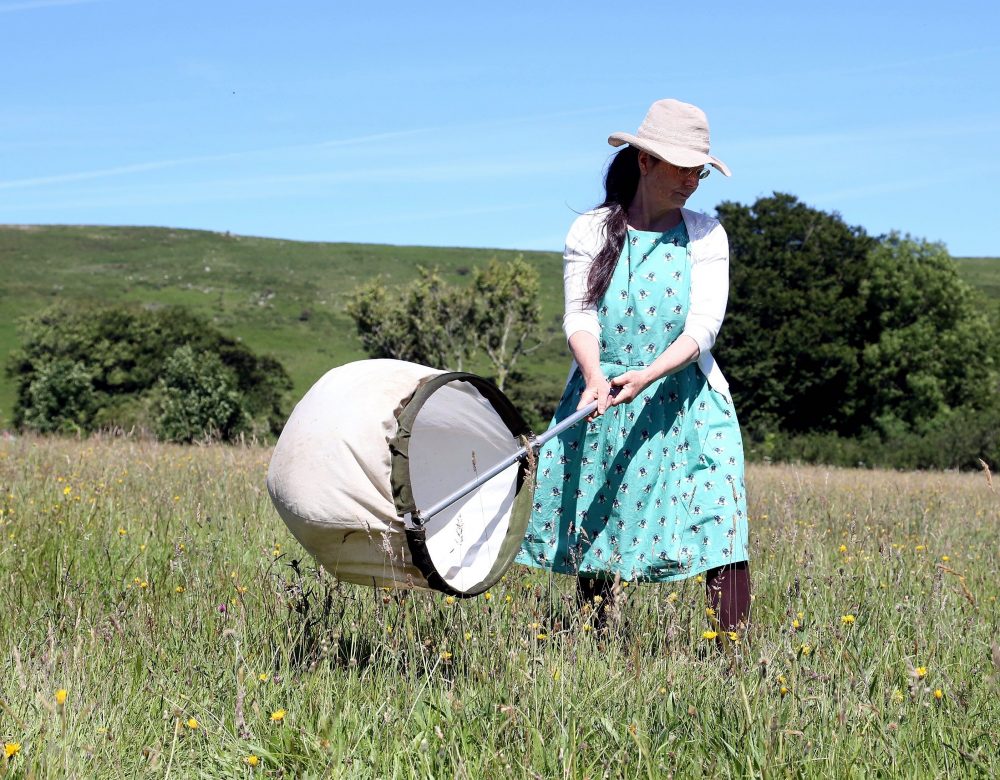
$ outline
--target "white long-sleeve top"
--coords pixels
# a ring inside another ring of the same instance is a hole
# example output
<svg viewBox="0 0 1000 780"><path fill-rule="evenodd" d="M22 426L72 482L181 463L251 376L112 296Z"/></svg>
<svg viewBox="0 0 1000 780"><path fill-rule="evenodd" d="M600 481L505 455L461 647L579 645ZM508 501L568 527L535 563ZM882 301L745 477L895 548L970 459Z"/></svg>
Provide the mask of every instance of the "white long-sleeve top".
<svg viewBox="0 0 1000 780"><path fill-rule="evenodd" d="M691 284L689 310L682 333L693 339L699 347L698 365L712 387L730 399L728 383L710 351L714 344L725 315L729 285L729 251L726 231L718 220L695 211L681 209L689 239L688 247L691 260ZM605 240L604 223L608 209L594 209L583 214L574 221L567 236L564 253L564 276L565 310L563 325L567 340L576 332L584 331L592 334L600 342L601 332L596 306L586 305L588 273ZM576 367L574 361L570 375Z"/></svg>

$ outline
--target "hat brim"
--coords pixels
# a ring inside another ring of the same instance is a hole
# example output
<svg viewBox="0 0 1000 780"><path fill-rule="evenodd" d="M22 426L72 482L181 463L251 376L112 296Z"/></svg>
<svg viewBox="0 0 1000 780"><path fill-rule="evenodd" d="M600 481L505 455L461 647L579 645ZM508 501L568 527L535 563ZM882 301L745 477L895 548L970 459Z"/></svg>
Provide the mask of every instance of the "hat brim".
<svg viewBox="0 0 1000 780"><path fill-rule="evenodd" d="M732 175L727 165L716 157L690 149L643 139L631 134L619 132L611 135L608 139L608 143L616 148L627 144L647 152L660 159L680 167L695 167L703 165L711 165L728 178Z"/></svg>

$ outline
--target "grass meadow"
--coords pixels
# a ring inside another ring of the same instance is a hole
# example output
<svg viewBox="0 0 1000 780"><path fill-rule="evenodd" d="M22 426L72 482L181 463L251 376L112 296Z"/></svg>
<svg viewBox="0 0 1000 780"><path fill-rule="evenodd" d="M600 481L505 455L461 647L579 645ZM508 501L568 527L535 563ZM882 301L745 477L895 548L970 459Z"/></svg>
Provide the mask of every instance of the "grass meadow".
<svg viewBox="0 0 1000 780"><path fill-rule="evenodd" d="M1000 664L997 556L1000 501L984 474L900 473L752 464L748 472L755 597L750 631L742 636L710 638L702 584L622 585L619 622L608 635L597 635L573 602L570 580L516 567L489 593L470 600L344 585L314 567L273 510L263 484L270 450L260 447L177 447L130 439L63 440L20 437L0 440L0 736L0 778L265 777L401 778L1000 777Z"/></svg>

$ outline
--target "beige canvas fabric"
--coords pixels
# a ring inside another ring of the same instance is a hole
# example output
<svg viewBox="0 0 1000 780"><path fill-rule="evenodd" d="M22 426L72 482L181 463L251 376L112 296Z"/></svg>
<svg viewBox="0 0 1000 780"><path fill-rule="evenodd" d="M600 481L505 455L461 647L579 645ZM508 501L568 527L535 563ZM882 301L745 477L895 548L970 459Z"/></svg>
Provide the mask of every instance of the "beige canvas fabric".
<svg viewBox="0 0 1000 780"><path fill-rule="evenodd" d="M386 584L411 581L418 588L427 584L408 556L403 521L397 516L390 485L390 453L386 441L396 435L394 412L402 400L410 396L421 379L443 372L428 367L397 361L370 360L353 363L330 370L307 393L295 407L275 447L268 472L267 486L274 504L296 539L322 564L346 582Z"/></svg>
<svg viewBox="0 0 1000 780"><path fill-rule="evenodd" d="M274 505L298 541L329 571L346 582L403 587L432 588L413 560L406 529L410 518L399 517L393 495L392 452L388 443L398 435L397 415L423 381L445 372L415 364L391 360L365 360L339 367L325 374L295 407L273 451L266 483ZM428 509L516 451L520 444L490 402L469 382L456 379L421 393L421 401L410 404L408 410L417 410L408 438L407 482L418 510ZM426 522L423 532L424 545L435 571L447 587L466 594L488 580L504 557L517 492L519 468L516 463Z"/></svg>

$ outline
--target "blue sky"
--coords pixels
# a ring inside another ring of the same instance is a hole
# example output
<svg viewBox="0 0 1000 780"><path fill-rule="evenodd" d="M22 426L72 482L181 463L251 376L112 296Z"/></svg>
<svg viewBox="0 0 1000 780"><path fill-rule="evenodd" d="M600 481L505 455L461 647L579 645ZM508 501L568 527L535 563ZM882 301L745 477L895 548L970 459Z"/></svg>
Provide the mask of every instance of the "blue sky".
<svg viewBox="0 0 1000 780"><path fill-rule="evenodd" d="M944 243L955 256L1000 256L997 184L1000 166L1000 5L993 2L736 3L452 2L407 3L111 0L0 0L0 223L164 225L306 240L559 250L572 215L599 201L610 132L636 130L652 100L673 96L702 106L711 120L713 152L733 168L733 179L710 175L689 205L710 213L723 199L749 203L774 191L787 192L875 233L897 230Z"/></svg>

